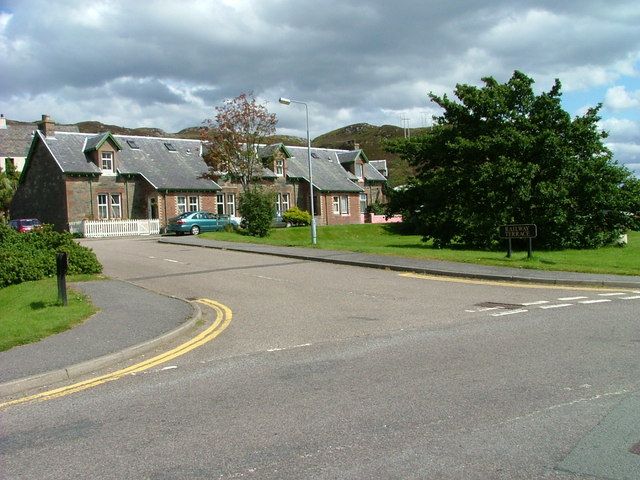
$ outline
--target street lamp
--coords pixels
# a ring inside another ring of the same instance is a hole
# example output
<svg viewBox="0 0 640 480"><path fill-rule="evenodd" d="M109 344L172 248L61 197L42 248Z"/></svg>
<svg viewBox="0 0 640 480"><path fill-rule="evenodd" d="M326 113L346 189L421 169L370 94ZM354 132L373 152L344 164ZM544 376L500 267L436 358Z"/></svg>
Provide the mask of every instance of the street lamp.
<svg viewBox="0 0 640 480"><path fill-rule="evenodd" d="M317 242L316 231L316 227L314 206L313 183L312 163L311 150L311 146L309 128L309 116L307 103L286 98L281 97L278 102L285 105L293 103L301 104L305 106L306 116L306 125L308 162L310 193L311 227L311 242L314 246Z"/></svg>

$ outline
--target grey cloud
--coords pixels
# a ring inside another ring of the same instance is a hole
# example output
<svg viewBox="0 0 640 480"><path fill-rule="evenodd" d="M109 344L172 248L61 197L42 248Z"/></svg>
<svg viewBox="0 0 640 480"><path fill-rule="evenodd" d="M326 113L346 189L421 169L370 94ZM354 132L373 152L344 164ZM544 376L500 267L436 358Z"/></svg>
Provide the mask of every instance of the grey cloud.
<svg viewBox="0 0 640 480"><path fill-rule="evenodd" d="M13 15L0 35L0 106L10 118L17 118L26 107L36 109L38 99L59 105L61 113L49 112L57 118L77 113L77 108L64 105L83 99L83 112L91 111L90 94L95 96L98 107L109 92L120 96L127 116L116 123L135 125L156 119L155 104L174 106L171 118L156 126L167 129L181 121L184 127L199 124L223 100L248 91L274 102L280 94L311 102L318 134L355 122L400 124L401 111L433 111L426 94L451 92L456 83L479 84L484 75L505 81L516 68L526 72L546 89L550 80L559 76L566 88L597 84L603 80L589 73L594 70L619 76L614 63L640 56L640 10L632 0L611 4L595 0L540 1L533 4L509 0L444 2L440 1L336 0L324 1L262 0L243 10L245 3L186 0L179 2L153 0L96 2L32 0L7 0L0 7ZM292 109L283 111L283 128L296 128L298 114Z"/></svg>
<svg viewBox="0 0 640 480"><path fill-rule="evenodd" d="M180 104L185 103L185 99L175 93L158 79L145 78L143 79L123 78L110 83L109 88L115 95L132 99L141 106L151 105L156 103L165 104Z"/></svg>

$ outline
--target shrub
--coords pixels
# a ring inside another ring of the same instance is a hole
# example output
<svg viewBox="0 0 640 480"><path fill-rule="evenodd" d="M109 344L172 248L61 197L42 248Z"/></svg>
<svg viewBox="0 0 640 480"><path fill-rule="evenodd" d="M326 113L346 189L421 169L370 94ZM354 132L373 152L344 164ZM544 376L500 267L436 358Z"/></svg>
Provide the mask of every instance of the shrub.
<svg viewBox="0 0 640 480"><path fill-rule="evenodd" d="M4 225L0 225L0 288L24 282L38 280L56 274L56 254L63 251L68 253L68 274L96 274L102 272L102 267L93 251L76 243L68 232L60 233L54 231L47 226L41 230L25 233L19 233Z"/></svg>
<svg viewBox="0 0 640 480"><path fill-rule="evenodd" d="M367 213L370 213L376 215L387 215L387 204L377 201L367 206Z"/></svg>
<svg viewBox="0 0 640 480"><path fill-rule="evenodd" d="M283 221L294 226L306 226L310 225L311 221L311 215L309 212L301 210L297 207L292 207L283 214L282 217Z"/></svg>
<svg viewBox="0 0 640 480"><path fill-rule="evenodd" d="M265 237L269 234L276 211L275 206L275 194L265 191L259 187L255 187L240 196L238 208L243 218L242 225L246 230L249 235L261 237Z"/></svg>

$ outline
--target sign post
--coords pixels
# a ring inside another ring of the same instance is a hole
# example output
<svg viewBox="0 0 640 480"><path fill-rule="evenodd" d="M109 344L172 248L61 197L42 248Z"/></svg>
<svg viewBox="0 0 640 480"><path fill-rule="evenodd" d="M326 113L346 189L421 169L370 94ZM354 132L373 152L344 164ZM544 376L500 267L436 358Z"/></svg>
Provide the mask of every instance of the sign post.
<svg viewBox="0 0 640 480"><path fill-rule="evenodd" d="M58 299L62 302L63 306L67 306L67 296L66 279L66 275L68 268L68 256L67 252L60 252L56 254L56 261L58 292Z"/></svg>
<svg viewBox="0 0 640 480"><path fill-rule="evenodd" d="M508 240L508 245L507 258L511 258L512 248L512 238L521 239L528 239L528 258L531 258L532 254L532 239L537 236L537 228L535 224L510 224L500 226L499 228L500 238Z"/></svg>

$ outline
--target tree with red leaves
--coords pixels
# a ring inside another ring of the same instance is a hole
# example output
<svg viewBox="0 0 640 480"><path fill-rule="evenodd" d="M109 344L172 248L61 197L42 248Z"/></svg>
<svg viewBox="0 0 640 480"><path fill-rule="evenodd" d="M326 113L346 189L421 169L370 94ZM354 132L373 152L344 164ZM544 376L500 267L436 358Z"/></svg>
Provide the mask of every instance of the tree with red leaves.
<svg viewBox="0 0 640 480"><path fill-rule="evenodd" d="M264 144L267 137L274 134L276 130L277 118L275 114L269 113L265 105L258 104L252 93L244 93L233 99L226 100L223 105L216 107L217 114L215 120L207 119L203 122L205 126L202 135L202 139L205 145L205 152L203 157L209 168L208 177L215 180L224 179L241 184L243 192L247 192L252 184L260 180L264 166L258 152L259 145Z"/></svg>

